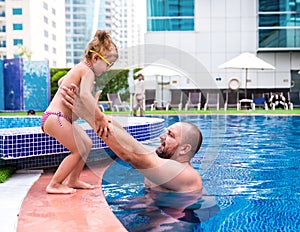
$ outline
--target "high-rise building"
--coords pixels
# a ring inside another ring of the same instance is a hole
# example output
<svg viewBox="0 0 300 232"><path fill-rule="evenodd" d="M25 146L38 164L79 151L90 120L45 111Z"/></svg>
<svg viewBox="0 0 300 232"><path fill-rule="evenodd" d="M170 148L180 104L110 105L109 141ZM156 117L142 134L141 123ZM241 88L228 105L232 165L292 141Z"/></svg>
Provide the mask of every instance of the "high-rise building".
<svg viewBox="0 0 300 232"><path fill-rule="evenodd" d="M181 88L185 89L198 87L204 89L228 89L228 80L233 77L240 77L242 89L245 85L245 70L219 69L218 66L244 52L250 52L274 66L276 70L266 70L262 71L248 70L247 86L251 89L266 89L300 91L300 76L298 72L300 68L300 0L260 0L256 1L250 0L225 0L221 1L215 0L208 1L204 0L147 0L147 32L144 37L146 46L145 57L152 61L162 58L166 58L187 73L187 76L192 77L194 84L180 80L171 82L171 88ZM204 78L203 70L198 67L203 66L212 78Z"/></svg>
<svg viewBox="0 0 300 232"><path fill-rule="evenodd" d="M139 62L138 52L134 49L136 46L144 43L144 36L143 25L147 22L136 15L146 13L146 9L144 4L144 0L140 1L132 0L117 0L115 1L104 1L106 6L106 12L99 15L99 24L99 28L105 28L109 30L119 50L119 57L118 64L128 65ZM103 9L104 7L99 8ZM105 18L102 16L105 15Z"/></svg>
<svg viewBox="0 0 300 232"><path fill-rule="evenodd" d="M64 1L56 0L47 0L39 1L29 0L25 1L5 0L0 0L0 58L12 58L23 54L23 59L40 60L48 60L51 67L64 67L66 62L65 55L65 27L63 22L65 21L65 6Z"/></svg>
<svg viewBox="0 0 300 232"><path fill-rule="evenodd" d="M85 0L66 0L66 18L67 62L68 66L72 66L81 60L84 50L87 44L91 39L97 29L101 29L109 31L120 52L119 62L125 61L128 62L129 56L133 54L127 52L127 48L143 42L143 36L139 29L140 22L137 22L135 17L136 11L136 0L118 0L114 1L100 0L91 1Z"/></svg>
<svg viewBox="0 0 300 232"><path fill-rule="evenodd" d="M65 23L66 33L66 62L68 67L72 67L75 64L80 62L87 44L90 40L92 36L92 32L94 20L95 4L98 1L76 0L65 0L65 11L66 19Z"/></svg>
<svg viewBox="0 0 300 232"><path fill-rule="evenodd" d="M29 0L25 1L17 0L0 0L0 58L12 58L22 54L23 59L40 60L49 60L49 67L71 67L80 61L84 53L85 48L97 29L104 29L110 32L120 51L120 60L124 60L128 61L128 54L122 51L122 49L142 42L143 38L139 30L139 23L134 16L136 12L136 1L132 0L118 0L114 1L100 0L91 1L87 0L47 0L39 1Z"/></svg>

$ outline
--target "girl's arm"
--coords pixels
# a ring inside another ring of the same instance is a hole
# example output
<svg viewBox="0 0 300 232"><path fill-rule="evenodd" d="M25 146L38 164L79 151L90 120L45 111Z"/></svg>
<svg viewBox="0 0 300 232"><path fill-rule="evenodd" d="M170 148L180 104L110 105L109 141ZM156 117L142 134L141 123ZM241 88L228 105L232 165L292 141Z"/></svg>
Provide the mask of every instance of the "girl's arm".
<svg viewBox="0 0 300 232"><path fill-rule="evenodd" d="M92 115L94 120L94 122L89 122L90 124L96 132L105 135L103 136L107 136L110 131L111 133L111 126L109 123L110 119L105 115L100 110L98 106L97 101L95 101L94 97L92 94L92 89L94 85L94 75L92 71L88 71L86 75L81 78L79 95L82 102L85 106L86 111L85 114Z"/></svg>
<svg viewBox="0 0 300 232"><path fill-rule="evenodd" d="M60 87L65 77L64 75L63 77L61 77L58 81L58 86Z"/></svg>

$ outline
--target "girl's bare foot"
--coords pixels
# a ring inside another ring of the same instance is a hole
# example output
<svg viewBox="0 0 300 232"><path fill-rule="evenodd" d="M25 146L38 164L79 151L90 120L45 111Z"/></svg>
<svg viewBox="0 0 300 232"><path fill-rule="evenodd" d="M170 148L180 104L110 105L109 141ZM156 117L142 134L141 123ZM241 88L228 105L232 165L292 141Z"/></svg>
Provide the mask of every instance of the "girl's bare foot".
<svg viewBox="0 0 300 232"><path fill-rule="evenodd" d="M82 181L78 180L75 182L68 182L67 185L68 187L76 189L93 189L96 187L92 185Z"/></svg>
<svg viewBox="0 0 300 232"><path fill-rule="evenodd" d="M76 189L72 188L62 184L54 184L52 185L48 185L46 189L46 192L52 194L71 194L76 192Z"/></svg>

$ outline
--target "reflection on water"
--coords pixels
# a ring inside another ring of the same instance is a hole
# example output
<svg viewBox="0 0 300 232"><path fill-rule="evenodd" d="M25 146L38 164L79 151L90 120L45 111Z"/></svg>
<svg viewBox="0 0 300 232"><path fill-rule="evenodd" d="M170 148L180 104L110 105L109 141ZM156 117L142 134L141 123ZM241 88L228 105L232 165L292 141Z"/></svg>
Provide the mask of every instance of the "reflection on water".
<svg viewBox="0 0 300 232"><path fill-rule="evenodd" d="M135 216L130 215L122 218L121 220L125 227L130 231L172 231L180 229L196 229L200 223L207 220L219 211L219 206L217 205L214 197L206 195L202 195L201 191L186 193L170 193L148 190L144 197L138 197L134 199L131 199L130 204L128 201L121 204L123 209L127 211L134 210L135 212Z"/></svg>
<svg viewBox="0 0 300 232"><path fill-rule="evenodd" d="M104 174L103 190L107 201L114 213L128 231L200 231L200 224L217 214L220 210L215 197L210 195L206 190L182 193L166 192L162 192L144 188L143 176L130 166L121 160L117 160Z"/></svg>
<svg viewBox="0 0 300 232"><path fill-rule="evenodd" d="M105 193L108 203L117 217L128 231L199 231L200 224L212 217L220 211L219 207L214 196L210 196L205 190L183 193L165 192L161 192L148 189L144 190L143 185L139 184L133 184L131 185L124 184L120 185L105 185ZM114 195L115 190L119 193L122 192L122 198L119 194ZM141 191L136 192L137 188ZM126 195L130 192L130 196Z"/></svg>

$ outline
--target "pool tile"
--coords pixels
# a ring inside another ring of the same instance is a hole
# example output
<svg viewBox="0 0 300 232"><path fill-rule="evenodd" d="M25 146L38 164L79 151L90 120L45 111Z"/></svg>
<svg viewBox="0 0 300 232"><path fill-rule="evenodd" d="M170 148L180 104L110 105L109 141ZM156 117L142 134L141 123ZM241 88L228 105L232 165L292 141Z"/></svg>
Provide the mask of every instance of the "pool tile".
<svg viewBox="0 0 300 232"><path fill-rule="evenodd" d="M67 148L64 147L55 139L43 133L40 127L40 117L6 117L8 126L17 125L21 122L23 126L26 125L26 127L14 128L6 128L0 129L0 158L6 161L11 161L11 164L18 163L18 168L22 169L27 168L34 168L52 166L56 166L58 162L62 160L69 152ZM113 120L117 121L135 138L139 141L146 141L155 138L163 132L164 124L164 119L158 118L134 117L113 116ZM93 141L93 145L92 150L99 150L107 147L105 143L104 143L87 124L80 120L80 124ZM0 117L1 125L5 124L3 117ZM57 160L52 156L58 156ZM30 162L25 161L30 158ZM31 123L28 123L29 118ZM44 158L39 158L44 155ZM28 127L29 124L32 127Z"/></svg>

